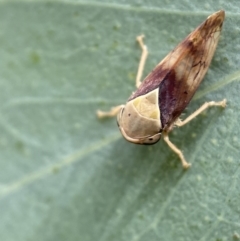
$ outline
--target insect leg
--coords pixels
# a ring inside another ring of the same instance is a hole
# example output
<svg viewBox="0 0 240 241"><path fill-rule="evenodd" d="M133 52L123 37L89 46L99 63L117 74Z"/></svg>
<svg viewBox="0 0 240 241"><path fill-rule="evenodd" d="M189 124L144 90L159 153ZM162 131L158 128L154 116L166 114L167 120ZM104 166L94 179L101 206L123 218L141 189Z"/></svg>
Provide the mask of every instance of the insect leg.
<svg viewBox="0 0 240 241"><path fill-rule="evenodd" d="M186 170L188 168L192 165L186 161L183 154L181 150L176 147L169 139L168 134L167 132L163 132L163 138L164 140L172 150L174 152L178 155L181 161L182 165Z"/></svg>
<svg viewBox="0 0 240 241"><path fill-rule="evenodd" d="M188 117L183 121L179 119L174 123L176 126L180 127L188 123L189 122L205 110L210 107L215 106L220 106L224 108L226 107L226 99L222 99L224 100L217 102L213 101L204 103L201 107L194 112Z"/></svg>
<svg viewBox="0 0 240 241"><path fill-rule="evenodd" d="M144 35L141 35L136 38L136 39L138 42L142 50L142 52L138 68L138 70L136 78L136 87L138 88L141 84L141 80L145 64L148 54L147 46L145 45L143 41Z"/></svg>
<svg viewBox="0 0 240 241"><path fill-rule="evenodd" d="M141 80L144 68L148 53L147 48L143 41L144 35L141 35L136 38L142 50L142 54L140 60L140 61L136 78L136 87L138 88L141 84ZM117 115L120 110L123 106L124 105L120 105L118 106L112 107L110 111L105 112L100 110L97 110L97 114L98 118L113 117Z"/></svg>
<svg viewBox="0 0 240 241"><path fill-rule="evenodd" d="M98 118L113 117L115 117L118 113L120 110L124 105L117 105L119 106L112 107L110 111L105 112L100 110L97 110L97 114Z"/></svg>

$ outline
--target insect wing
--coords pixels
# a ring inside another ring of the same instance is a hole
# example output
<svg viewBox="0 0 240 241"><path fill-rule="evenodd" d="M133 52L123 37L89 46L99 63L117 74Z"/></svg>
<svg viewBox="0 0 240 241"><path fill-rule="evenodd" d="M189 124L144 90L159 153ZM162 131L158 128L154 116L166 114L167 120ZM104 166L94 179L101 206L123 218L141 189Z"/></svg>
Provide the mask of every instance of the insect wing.
<svg viewBox="0 0 240 241"><path fill-rule="evenodd" d="M203 78L210 64L218 42L225 14L224 11L219 11L209 16L199 27L198 27L191 33L171 52L165 57L145 79L137 91L131 96L129 100L136 98L138 96L146 94L154 89L159 88L159 104L161 115L161 120L163 128L168 128L179 116L192 98Z"/></svg>

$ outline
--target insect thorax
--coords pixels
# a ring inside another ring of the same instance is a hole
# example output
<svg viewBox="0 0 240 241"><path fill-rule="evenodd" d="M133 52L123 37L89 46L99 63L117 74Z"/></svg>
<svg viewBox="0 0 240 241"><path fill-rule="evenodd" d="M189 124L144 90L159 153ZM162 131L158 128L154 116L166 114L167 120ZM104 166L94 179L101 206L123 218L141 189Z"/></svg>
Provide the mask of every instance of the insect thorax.
<svg viewBox="0 0 240 241"><path fill-rule="evenodd" d="M134 99L127 102L125 106L120 112L118 117L118 121L119 127L124 137L131 142L142 144L152 144L156 142L160 139L162 126L160 119L160 111L158 101L158 94L159 92L157 88L147 94L139 96Z"/></svg>

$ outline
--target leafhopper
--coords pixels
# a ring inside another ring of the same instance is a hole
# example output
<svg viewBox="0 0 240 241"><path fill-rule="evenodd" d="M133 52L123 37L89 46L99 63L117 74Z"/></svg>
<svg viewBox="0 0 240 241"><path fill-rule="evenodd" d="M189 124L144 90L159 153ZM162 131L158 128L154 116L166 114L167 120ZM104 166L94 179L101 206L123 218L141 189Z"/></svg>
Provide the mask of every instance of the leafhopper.
<svg viewBox="0 0 240 241"><path fill-rule="evenodd" d="M147 48L143 41L143 35L137 37L137 41L139 42L142 52L136 79L136 85L137 89L129 98L125 105L120 105L112 108L109 112L105 112L98 110L97 114L99 118L113 116L117 115L117 122L120 130L124 138L130 142L138 144L154 144L160 140L161 136L168 145L179 157L184 168L188 168L190 165L185 159L182 151L175 146L169 139L169 132L176 126L181 127L189 122L206 109L212 106L217 106L226 107L226 98L218 102L213 101L204 103L201 107L184 120L180 120L179 117L192 98L203 79L211 62L214 53L217 46L225 15L225 11L221 10L211 15L199 26L192 32L165 57L142 82L140 81L142 76L143 70L148 53Z"/></svg>

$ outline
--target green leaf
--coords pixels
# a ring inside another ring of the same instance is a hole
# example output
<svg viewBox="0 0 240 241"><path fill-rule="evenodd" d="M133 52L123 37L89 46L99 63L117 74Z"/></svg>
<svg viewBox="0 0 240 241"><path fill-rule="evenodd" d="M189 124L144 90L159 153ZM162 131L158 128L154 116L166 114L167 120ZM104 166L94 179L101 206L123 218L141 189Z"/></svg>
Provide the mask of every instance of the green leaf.
<svg viewBox="0 0 240 241"><path fill-rule="evenodd" d="M172 1L109 0L95 1L0 1L0 104L0 240L9 241L54 241L73 241L77 240L90 241L145 241L240 240L240 235L240 160L239 102L240 58L240 12L238 1L220 2L214 0ZM135 41L136 36L144 32L150 54L145 69L145 75L179 42L192 30L200 24L208 15L221 8L226 9L226 19L219 44L211 66L205 79L183 116L186 117L206 101L227 99L227 109L211 108L186 126L175 130L170 135L171 140L183 151L186 158L193 165L189 170L184 171L177 156L161 141L153 146L140 146L128 143L121 137L115 119L98 120L95 114L97 109L107 110L112 106L124 103L135 88L134 83L141 51Z"/></svg>

